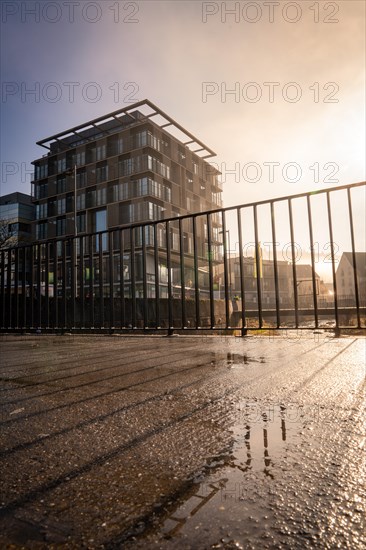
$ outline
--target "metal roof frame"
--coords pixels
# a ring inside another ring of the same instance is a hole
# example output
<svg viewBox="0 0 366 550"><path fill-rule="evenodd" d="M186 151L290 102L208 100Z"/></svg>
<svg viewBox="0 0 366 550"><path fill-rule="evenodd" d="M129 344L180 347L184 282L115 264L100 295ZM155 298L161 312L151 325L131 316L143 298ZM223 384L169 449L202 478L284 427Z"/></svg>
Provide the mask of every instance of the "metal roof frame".
<svg viewBox="0 0 366 550"><path fill-rule="evenodd" d="M202 159L210 158L216 156L216 153L197 138L149 100L145 99L132 105L112 112L100 117L94 119L85 123L71 128L63 132L58 133L37 142L38 145L50 151L51 142L57 141L63 144L69 148L73 148L74 146L64 142L62 138L66 138L73 134L78 138L83 137L80 133L91 125L98 129L97 123L101 123L113 118L118 121L120 115L129 115L131 111L134 111L140 107L145 106L149 107L153 112L147 115L142 114L143 119L149 120L156 116L160 115L164 119L164 123L160 124L153 121L159 128L164 129L168 127L178 130L184 134L188 141L182 142L169 131L170 135L185 145L192 144L198 145L200 148L195 150L189 149L195 153L203 151L207 153L199 157Z"/></svg>

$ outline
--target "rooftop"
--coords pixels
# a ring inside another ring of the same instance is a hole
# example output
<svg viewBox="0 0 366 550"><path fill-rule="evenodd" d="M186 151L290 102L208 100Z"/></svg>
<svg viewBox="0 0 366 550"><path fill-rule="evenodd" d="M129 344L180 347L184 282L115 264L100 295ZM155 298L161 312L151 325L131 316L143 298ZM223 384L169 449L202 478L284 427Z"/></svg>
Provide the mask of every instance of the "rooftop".
<svg viewBox="0 0 366 550"><path fill-rule="evenodd" d="M150 120L179 140L193 152L198 155L203 159L216 156L216 153L164 112L151 102L146 99L129 106L115 111L64 131L53 135L37 142L37 144L51 151L51 146L57 144L64 146L65 150L95 139L115 133L138 121L142 122Z"/></svg>

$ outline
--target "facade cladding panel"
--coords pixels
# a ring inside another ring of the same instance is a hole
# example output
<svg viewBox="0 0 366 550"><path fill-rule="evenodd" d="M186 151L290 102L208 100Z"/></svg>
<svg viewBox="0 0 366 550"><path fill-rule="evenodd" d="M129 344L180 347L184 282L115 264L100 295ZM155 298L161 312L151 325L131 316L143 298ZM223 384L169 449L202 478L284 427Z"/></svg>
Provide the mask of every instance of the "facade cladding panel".
<svg viewBox="0 0 366 550"><path fill-rule="evenodd" d="M146 100L37 143L48 149L48 154L34 162L35 170L32 192L33 201L36 206L36 219L34 223L34 234L36 241L74 233L75 165L76 169L76 205L79 234L117 227L128 224L155 220L214 209L222 206L221 189L218 179L219 172L204 159L215 154L188 132L184 131L186 145L161 126L169 127L180 130L185 130L150 102ZM200 156L187 146L195 142L195 151L205 153L205 158ZM165 123L160 125L153 121L155 115L165 119ZM143 113L145 109L150 110L150 114Z"/></svg>

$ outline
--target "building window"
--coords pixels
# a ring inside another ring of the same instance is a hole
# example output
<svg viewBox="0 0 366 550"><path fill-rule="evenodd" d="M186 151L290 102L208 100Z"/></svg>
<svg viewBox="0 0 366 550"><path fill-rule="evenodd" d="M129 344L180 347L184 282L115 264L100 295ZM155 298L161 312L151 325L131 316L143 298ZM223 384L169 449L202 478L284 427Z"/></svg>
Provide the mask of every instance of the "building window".
<svg viewBox="0 0 366 550"><path fill-rule="evenodd" d="M48 185L47 183L43 183L41 184L37 184L35 188L35 198L38 199L46 198L48 194Z"/></svg>
<svg viewBox="0 0 366 550"><path fill-rule="evenodd" d="M108 178L108 166L105 162L105 164L96 167L96 182L99 183L106 181Z"/></svg>
<svg viewBox="0 0 366 550"><path fill-rule="evenodd" d="M66 199L65 197L57 200L57 215L65 214L66 212Z"/></svg>
<svg viewBox="0 0 366 550"><path fill-rule="evenodd" d="M124 159L120 161L119 162L119 175L122 176L127 176L132 174L133 170L133 160L134 159L130 158L128 159Z"/></svg>
<svg viewBox="0 0 366 550"><path fill-rule="evenodd" d="M56 189L57 194L61 194L66 192L66 177L64 176L62 176L57 178Z"/></svg>
<svg viewBox="0 0 366 550"><path fill-rule="evenodd" d="M92 231L95 232L105 231L107 228L107 213L106 209L101 209L103 210L99 210L92 213L92 220L91 218L92 226Z"/></svg>
<svg viewBox="0 0 366 550"><path fill-rule="evenodd" d="M64 157L62 158L57 160L56 163L56 171L59 173L66 171L66 157Z"/></svg>
<svg viewBox="0 0 366 550"><path fill-rule="evenodd" d="M85 209L86 205L85 207L86 201L86 197L85 192L83 192L78 195L77 196L77 209L80 210Z"/></svg>
<svg viewBox="0 0 366 550"><path fill-rule="evenodd" d="M47 222L41 222L37 224L36 229L36 239L39 240L46 239L47 237Z"/></svg>
<svg viewBox="0 0 366 550"><path fill-rule="evenodd" d="M85 165L85 151L80 151L82 152L77 152L73 154L72 159L72 165L75 166L80 166Z"/></svg>
<svg viewBox="0 0 366 550"><path fill-rule="evenodd" d="M149 155L148 156L148 170L150 170L157 173L167 179L170 179L170 167L161 162L157 159L156 158Z"/></svg>
<svg viewBox="0 0 366 550"><path fill-rule="evenodd" d="M36 205L36 219L38 220L43 218L47 218L47 203L44 203Z"/></svg>
<svg viewBox="0 0 366 550"><path fill-rule="evenodd" d="M86 217L85 212L84 212L77 214L77 232L80 233L85 232L86 230Z"/></svg>
<svg viewBox="0 0 366 550"><path fill-rule="evenodd" d="M150 131L144 130L144 131L137 133L135 137L135 142L136 148L144 147L148 145L158 151L162 150L161 149L161 141L154 135Z"/></svg>
<svg viewBox="0 0 366 550"><path fill-rule="evenodd" d="M143 147L147 145L147 132L146 130L136 134L135 139L136 148L138 148Z"/></svg>
<svg viewBox="0 0 366 550"><path fill-rule="evenodd" d="M119 163L119 175L122 176L128 176L134 173L141 171L141 157L132 157L134 158L129 158L120 160Z"/></svg>
<svg viewBox="0 0 366 550"><path fill-rule="evenodd" d="M39 165L36 165L35 168L34 179L36 180L46 178L48 175L48 164L43 164Z"/></svg>
<svg viewBox="0 0 366 550"><path fill-rule="evenodd" d="M189 197L187 197L187 210L190 212L194 211L195 200L193 198Z"/></svg>
<svg viewBox="0 0 366 550"><path fill-rule="evenodd" d="M77 188L82 188L86 186L87 184L87 177L86 170L84 169L77 171L76 180Z"/></svg>
<svg viewBox="0 0 366 550"><path fill-rule="evenodd" d="M86 193L86 206L87 208L94 207L96 204L96 190L94 189L88 189Z"/></svg>
<svg viewBox="0 0 366 550"><path fill-rule="evenodd" d="M66 217L61 217L63 218L57 218L56 223L56 236L61 236L65 234L66 232Z"/></svg>
<svg viewBox="0 0 366 550"><path fill-rule="evenodd" d="M197 164L194 160L193 163L193 171L195 175L198 175L198 162Z"/></svg>
<svg viewBox="0 0 366 550"><path fill-rule="evenodd" d="M97 146L96 151L96 161L98 161L102 160L106 158L106 145L104 144Z"/></svg>
<svg viewBox="0 0 366 550"><path fill-rule="evenodd" d="M96 194L96 205L98 206L106 204L107 200L107 189L105 188L100 188L102 189L97 189Z"/></svg>

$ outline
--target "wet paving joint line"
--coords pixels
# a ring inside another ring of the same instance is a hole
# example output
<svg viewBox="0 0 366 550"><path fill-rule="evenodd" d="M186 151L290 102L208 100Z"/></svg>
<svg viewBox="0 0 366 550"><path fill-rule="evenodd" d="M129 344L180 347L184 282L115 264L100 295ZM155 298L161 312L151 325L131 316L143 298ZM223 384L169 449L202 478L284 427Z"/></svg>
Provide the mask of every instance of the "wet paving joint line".
<svg viewBox="0 0 366 550"><path fill-rule="evenodd" d="M32 373L34 374L26 374L22 376L11 378L5 378L6 373L2 371L0 381L14 382L20 379L21 380L44 374L50 374L49 370ZM105 363L106 353L99 355L89 355L75 358L80 362L81 360L83 363L89 360L93 360L93 365L97 365ZM64 361L58 362L51 374L67 371L81 367L84 365L72 365L71 367L60 369L57 367L60 365L68 365L73 360L72 356ZM145 353L151 352L151 348L146 347L137 351L133 350L130 354L122 356L124 360L134 357L139 353L142 355ZM110 361L115 359L121 361L121 350L113 353L113 356L119 356L111 359L109 349L108 351L108 360ZM187 351L186 346L181 348L177 348L173 353L167 355L176 355L179 353ZM103 361L94 361L95 358L99 358ZM1 392L9 388L0 388ZM138 358L134 363L145 358ZM23 369L18 372L24 372L24 369Z"/></svg>
<svg viewBox="0 0 366 550"><path fill-rule="evenodd" d="M209 400L190 411L173 420L151 430L117 447L111 451L87 463L82 466L59 476L55 479L38 487L22 497L14 500L8 504L0 508L0 518L5 517L17 509L33 502L42 495L57 488L61 485L68 483L80 476L93 470L95 467L102 466L109 460L116 458L120 455L138 445L145 442L149 439L166 431L193 417L195 415L212 406L226 397L238 391L242 386L242 384L238 384L217 397Z"/></svg>
<svg viewBox="0 0 366 550"><path fill-rule="evenodd" d="M159 506L155 506L148 512L140 516L133 521L133 525L124 530L123 532L115 536L110 540L103 543L104 550L115 550L120 549L122 544L135 539L141 535L141 525L144 525L143 533L155 527L157 517L161 518L165 516L171 502L177 502L182 499L186 500L186 495L192 488L195 484L193 480L196 476L190 476L190 479L186 480L176 491L167 495L163 499L159 499L160 503ZM364 397L361 393L366 386L366 379L359 389L359 393L356 397L356 401L354 404L354 409L358 410L358 405L364 404ZM351 346L355 342L353 341L326 363L320 370L329 365L335 358L339 356ZM345 438L342 435L342 442L346 445L353 442L353 433L348 433ZM342 463L341 472L349 466L349 463L346 461ZM340 456L343 456L344 450L339 450ZM362 418L362 412L360 411L358 416ZM182 521L178 518L177 522ZM348 411L349 407L344 409Z"/></svg>
<svg viewBox="0 0 366 550"><path fill-rule="evenodd" d="M83 387L95 385L119 378L141 373L142 372L159 368L163 366L170 365L173 363L181 362L185 360L182 358L174 360L170 359L169 361L155 365L136 370L126 372L92 381L90 381L60 389L35 395L28 396L14 400L10 400L3 403L3 406L13 405L34 399L38 399L41 397L47 397L53 395L59 395L67 391L72 391ZM207 352L203 352L197 359L201 359L209 354ZM136 384L137 385L149 382L149 380L145 380L144 382ZM127 388L136 386L133 384L125 387ZM176 374L176 372L172 372L171 374ZM1 421L0 425L4 425Z"/></svg>
<svg viewBox="0 0 366 550"><path fill-rule="evenodd" d="M4 458L6 456L22 450L24 450L34 445L71 432L74 430L82 428L107 419L123 412L127 412L146 404L161 400L170 395L181 392L183 390L207 380L211 381L221 376L221 373L217 372L211 375L206 375L198 379L183 385L177 387L168 392L152 396L143 400L121 407L115 410L84 421L67 428L58 431L48 435L35 439L31 441L22 443L13 447L0 452L0 458ZM191 367L183 372L185 372L198 367Z"/></svg>
<svg viewBox="0 0 366 550"><path fill-rule="evenodd" d="M19 416L4 421L0 423L1 426L9 425L14 423L57 410L70 407L72 405L77 405L103 397L115 394L149 383L176 375L176 371L136 383L116 390L116 389L111 390L89 397L54 407L49 408L41 411L36 411L27 415ZM181 373L204 367L211 367L210 363L201 363L201 364L186 368L179 371ZM150 368L142 369L143 370L149 370ZM170 362L166 364L171 364L171 360ZM79 388L80 386L75 387ZM204 357L204 353L202 357Z"/></svg>
<svg viewBox="0 0 366 550"><path fill-rule="evenodd" d="M183 482L177 490L159 499L160 504L158 506L154 505L154 510L140 516L134 520L133 525L124 530L123 532L115 536L110 540L103 543L104 550L120 550L124 547L121 545L141 535L141 525L144 524L144 532L154 527L156 517L163 517L168 509L171 507L171 502L177 502L183 499L196 483L193 481L197 474L192 474L190 478ZM205 498L198 508L203 507L206 503ZM217 492L221 489L214 487L215 492ZM179 523L185 520L174 520Z"/></svg>
<svg viewBox="0 0 366 550"><path fill-rule="evenodd" d="M89 397L57 406L27 414L28 415L19 416L0 422L0 426L4 426L27 419L44 414L69 407L70 406L77 405L122 392L130 388L128 385L127 387L123 387L117 390L111 390ZM51 392L51 395L58 394L76 389L80 386L76 386L72 388L67 388L55 392ZM31 396L26 400L33 399L37 399L48 395L50 394L39 394L41 395ZM322 343L303 353L303 355L320 347L325 344ZM206 364L201 364L183 370L187 371L204 366ZM7 402L7 404L16 404L25 400L23 399L19 400L15 400L11 402ZM250 383L250 384L257 379L267 375L265 374L255 378ZM292 361L290 359L282 365L284 367ZM171 373L166 376L174 375L176 373ZM142 384L150 381L145 381L139 384ZM88 385L86 383L81 386ZM212 355L212 350L209 354Z"/></svg>
<svg viewBox="0 0 366 550"><path fill-rule="evenodd" d="M83 355L80 359L80 350L73 352L73 356L67 358L57 363L57 365L62 365L70 363L74 355L77 359L84 360L93 360L96 358L100 358L105 360L106 352L99 354L91 354ZM6 374L3 369L10 369L11 372L24 372L24 363L20 364L10 365L5 366L1 369L1 373ZM56 350L52 347L51 349L43 348L40 349L40 355L44 356L45 353L50 353L54 354L58 352L58 349L64 354L65 344ZM139 346L139 351L144 351L149 352L151 349L151 342L149 342L144 345ZM108 349L108 354L116 355L120 355L125 350L117 348L116 351ZM27 362L27 367L34 365L37 365L38 360L36 360L31 362ZM181 347L182 351L187 351L187 346ZM164 351L166 348L165 344L161 344L161 347ZM34 349L24 350L24 353L32 351L33 353ZM196 345L190 347L193 349L197 347L199 348L198 344L194 343ZM23 367L14 371L14 367L19 367L19 366ZM45 361L50 361L46 357ZM132 356L134 355L132 351Z"/></svg>
<svg viewBox="0 0 366 550"><path fill-rule="evenodd" d="M32 383L31 385L25 384L28 387L36 387L52 383L63 380L68 380L80 376L87 375L123 367L123 364L111 365L108 357L109 362L108 366L99 369L89 370L82 372L76 372L69 376L64 376L56 378L52 378L39 382ZM0 382L16 383L20 380L22 381L27 380L30 378L44 374L51 374L46 371L45 372L32 374L21 377L11 378L6 378L0 377ZM176 352L163 355L160 353L153 355L149 355L149 359L157 359L161 357L169 357L181 354L184 349L178 349ZM61 369L56 372L69 371L80 367L74 365L66 369ZM14 388L0 388L0 392L14 391ZM141 362L142 358L138 358L135 360L129 362L129 364L133 364ZM128 356L122 358L125 360L131 357L136 357L136 352ZM105 364L106 358L104 354L104 360L96 364ZM128 372L121 374L130 374ZM138 370L132 372L139 372Z"/></svg>
<svg viewBox="0 0 366 550"><path fill-rule="evenodd" d="M28 448L39 443L73 431L104 420L122 412L126 412L132 409L148 403L160 400L166 396L178 393L183 389L187 388L199 383L203 380L213 380L213 379L222 377L222 372L215 372L214 374L208 375L207 374L203 377L173 389L171 391L156 395L135 403L121 407L115 410L84 421L70 427L52 433L46 436L43 436L28 442L21 443L9 449L0 452L0 459L11 454ZM264 373L250 380L247 385L249 386L256 382L260 379L266 377L268 373ZM198 366L188 368L180 372L185 372L205 365L196 365ZM36 413L31 416L42 414L42 411ZM19 417L20 420L25 417ZM30 418L30 415L25 418Z"/></svg>
<svg viewBox="0 0 366 550"><path fill-rule="evenodd" d="M0 371L5 374L6 374L3 369L8 369L12 372L23 372L25 367L24 363L21 364L9 365L2 367L4 368ZM96 358L105 358L105 353L101 354L91 354L81 357L86 360L92 360ZM57 351L52 348L50 349L42 349L42 361L49 361L49 358L44 358L45 353L54 355ZM59 362L58 361L58 365L68 364L74 357L79 358L80 351L74 354L66 359ZM38 364L39 360L38 358L33 361L27 363L27 367ZM14 370L14 367L18 367L20 366L23 368ZM64 347L62 348L63 354L65 354ZM33 352L33 349L29 349L28 352Z"/></svg>
<svg viewBox="0 0 366 550"><path fill-rule="evenodd" d="M167 392L150 397L138 402L130 404L103 415L97 416L79 423L68 428L54 432L46 436L40 437L29 442L25 442L0 452L0 458L4 457L14 452L28 448L33 445L58 436L61 435L72 432L72 431L111 417L116 414L127 411L150 402L154 402L172 394L180 392L181 390L202 382L208 380L210 381L222 377L222 372L215 372L214 374L208 375L207 374L203 377L173 389ZM260 379L266 377L268 373L264 373L251 379L246 386L250 386L255 383ZM31 418L33 416L41 415L45 411L38 411L29 415L15 418L14 421ZM211 366L211 364L207 363L185 369L179 372L186 372L204 366ZM113 393L126 390L123 388L120 390L114 390ZM98 396L90 398L91 399L96 399L100 396ZM51 409L45 412L51 412L55 409ZM79 404L77 402L71 404Z"/></svg>
<svg viewBox="0 0 366 550"><path fill-rule="evenodd" d="M297 389L301 388L310 383L320 372L326 368L337 358L341 355L357 341L357 339L354 339L347 345L318 369L309 376L303 383L299 384L296 388Z"/></svg>

